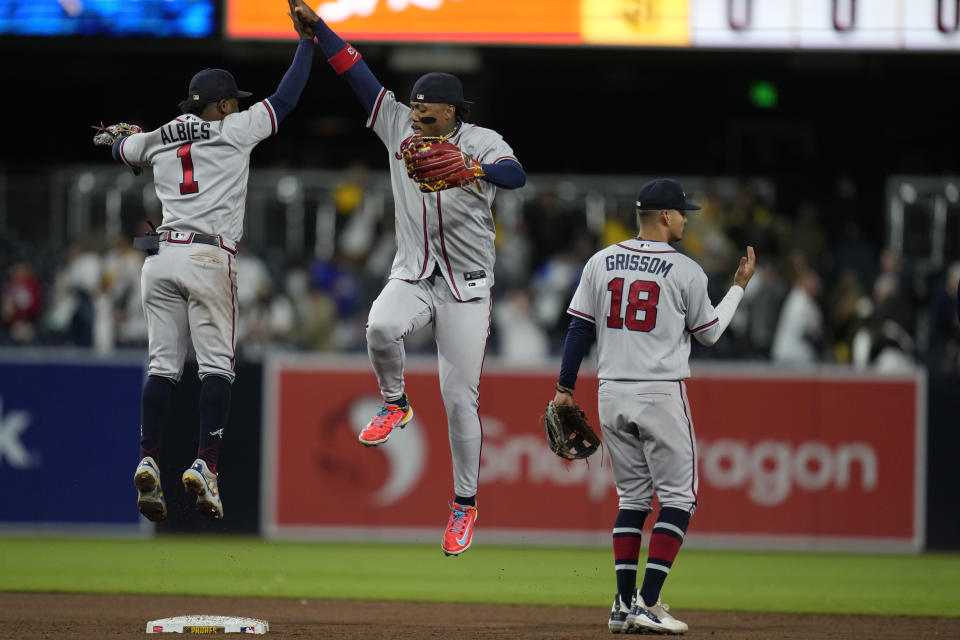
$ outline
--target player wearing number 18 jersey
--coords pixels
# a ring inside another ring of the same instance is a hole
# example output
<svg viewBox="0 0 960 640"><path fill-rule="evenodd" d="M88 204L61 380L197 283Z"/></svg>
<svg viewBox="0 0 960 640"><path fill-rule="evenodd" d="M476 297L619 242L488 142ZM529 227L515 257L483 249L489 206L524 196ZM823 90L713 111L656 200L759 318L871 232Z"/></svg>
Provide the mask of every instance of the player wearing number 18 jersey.
<svg viewBox="0 0 960 640"><path fill-rule="evenodd" d="M238 90L233 76L224 69L205 69L192 76L186 99L179 104L183 114L155 130L121 137L112 144L114 158L134 168L152 167L156 193L162 205L163 217L157 232L142 239L148 254L141 273L143 304L148 330L148 373L142 394L141 459L134 476L140 512L153 522L165 519L166 507L160 483L159 458L162 431L171 414L174 390L183 372L189 339L194 346L201 380L199 449L196 461L181 475L185 489L197 496L197 508L207 519L218 520L224 515L219 492L217 466L224 429L229 413L235 361L237 319L237 271L238 247L243 231L250 153L258 143L277 132L278 125L295 106L309 76L314 46L312 32L293 20L301 39L291 65L274 94L241 112L238 100L252 94Z"/></svg>
<svg viewBox="0 0 960 640"><path fill-rule="evenodd" d="M597 344L599 418L619 497L619 509L613 531L613 544L618 592L607 624L612 632L684 633L688 625L672 617L660 600L660 592L699 501L695 435L684 380L690 376L689 359L691 335L706 346L714 344L731 321L754 270L755 258L752 246L741 260L731 288L715 309L708 298L706 274L697 263L668 244L681 239L688 211L700 208L688 202L678 182L668 179L657 179L643 186L636 202L640 226L639 237L609 246L595 254L587 263L567 313L573 315L564 345L562 369L553 402L570 405L579 365L595 337ZM661 508L652 532L642 588L636 588L642 528L656 493Z"/></svg>

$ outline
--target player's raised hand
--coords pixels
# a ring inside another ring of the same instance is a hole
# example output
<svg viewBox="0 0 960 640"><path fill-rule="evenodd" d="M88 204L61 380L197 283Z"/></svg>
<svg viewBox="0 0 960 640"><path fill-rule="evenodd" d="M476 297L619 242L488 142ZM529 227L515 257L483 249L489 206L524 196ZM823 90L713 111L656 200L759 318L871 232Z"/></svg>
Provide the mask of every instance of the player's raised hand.
<svg viewBox="0 0 960 640"><path fill-rule="evenodd" d="M291 19L295 30L300 38L313 39L314 37L314 33L311 26L314 22L305 22L295 10L297 3L295 0L287 0L289 10L287 14Z"/></svg>
<svg viewBox="0 0 960 640"><path fill-rule="evenodd" d="M747 246L747 255L740 258L738 269L734 277L734 282L744 289L754 274L755 270L756 258L753 246Z"/></svg>
<svg viewBox="0 0 960 640"><path fill-rule="evenodd" d="M301 22L309 27L320 19L317 13L303 0L287 0L290 2L291 12L299 18Z"/></svg>

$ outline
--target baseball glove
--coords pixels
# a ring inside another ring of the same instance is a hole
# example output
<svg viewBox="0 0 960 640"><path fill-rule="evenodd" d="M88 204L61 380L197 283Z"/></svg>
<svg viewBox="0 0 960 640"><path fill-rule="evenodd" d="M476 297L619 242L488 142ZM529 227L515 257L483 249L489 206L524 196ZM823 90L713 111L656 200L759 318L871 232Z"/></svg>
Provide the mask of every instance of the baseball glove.
<svg viewBox="0 0 960 640"><path fill-rule="evenodd" d="M112 147L113 144L125 137L135 133L142 133L142 128L136 124L120 123L104 126L102 122L99 126L94 125L91 127L99 132L93 137L93 143L98 146L103 146ZM138 176L142 174L142 168L134 166L131 169L134 175Z"/></svg>
<svg viewBox="0 0 960 640"><path fill-rule="evenodd" d="M547 405L545 414L541 418L545 431L548 444L553 452L562 458L569 460L584 459L596 452L602 442L587 421L584 412L576 405L558 405L551 400Z"/></svg>
<svg viewBox="0 0 960 640"><path fill-rule="evenodd" d="M418 183L421 191L427 193L457 187L463 187L474 183L485 175L482 168L476 159L463 152L455 145L439 138L415 137L403 151L403 156L409 177Z"/></svg>
<svg viewBox="0 0 960 640"><path fill-rule="evenodd" d="M111 146L117 141L126 136L136 133L141 133L142 129L137 125L125 123L120 123L104 126L102 122L99 126L94 125L93 128L99 132L93 137L93 143L98 146Z"/></svg>

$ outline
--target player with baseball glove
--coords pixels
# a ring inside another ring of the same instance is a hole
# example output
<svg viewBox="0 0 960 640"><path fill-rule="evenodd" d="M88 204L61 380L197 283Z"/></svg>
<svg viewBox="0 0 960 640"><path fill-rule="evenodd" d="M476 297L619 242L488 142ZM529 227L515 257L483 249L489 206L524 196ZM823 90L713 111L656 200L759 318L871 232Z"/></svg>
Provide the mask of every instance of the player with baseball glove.
<svg viewBox="0 0 960 640"><path fill-rule="evenodd" d="M404 385L405 336L432 323L438 352L440 387L446 412L454 480L453 499L441 544L444 554L455 556L469 548L474 532L482 434L479 415L479 386L491 315L491 288L494 284L495 230L491 208L498 188L514 189L523 186L527 177L511 148L498 132L469 123L471 102L465 99L461 82L454 74L427 72L415 82L408 101L399 99L372 74L358 50L333 32L303 0L296 0L295 12L314 32L334 71L350 85L367 114L367 126L380 138L389 153L398 247L388 282L370 309L366 334L368 351L384 404L359 435L361 445L380 446L398 429L408 424L414 415Z"/></svg>
<svg viewBox="0 0 960 640"><path fill-rule="evenodd" d="M224 513L217 470L224 431L229 415L236 353L238 244L242 237L250 154L259 143L278 132L278 126L296 106L309 75L315 48L313 34L290 15L300 39L292 63L273 94L242 110L239 101L252 95L238 89L233 75L225 69L203 69L194 75L179 106L181 114L153 131L143 132L138 126L125 123L95 126L94 145L110 148L114 159L136 170L150 166L153 171L153 184L164 215L157 230L135 240L135 246L148 252L140 278L148 335L147 374L141 397L140 460L134 475L139 511L151 521L162 521L168 514L160 480L161 437L172 416L174 393L182 375L189 344L193 346L201 379L199 405L199 442L196 460L180 477L185 489L197 497L196 507L205 518L219 521Z"/></svg>
<svg viewBox="0 0 960 640"><path fill-rule="evenodd" d="M715 308L707 294L707 277L700 266L668 244L682 239L687 213L700 207L687 201L681 186L675 180L657 179L642 186L636 204L640 230L638 237L603 248L588 260L568 309L571 319L563 349L562 366L553 403L576 411L573 396L579 365L595 339L597 343L598 414L620 501L612 536L617 591L607 624L612 633L644 632L682 634L689 626L671 615L659 596L675 560L698 502L698 481L696 443L685 381L690 375L689 358L691 337L707 347L715 343L731 321L755 268L755 253L749 246L733 278L734 284ZM660 509L651 534L641 588L636 588L642 529L656 495Z"/></svg>

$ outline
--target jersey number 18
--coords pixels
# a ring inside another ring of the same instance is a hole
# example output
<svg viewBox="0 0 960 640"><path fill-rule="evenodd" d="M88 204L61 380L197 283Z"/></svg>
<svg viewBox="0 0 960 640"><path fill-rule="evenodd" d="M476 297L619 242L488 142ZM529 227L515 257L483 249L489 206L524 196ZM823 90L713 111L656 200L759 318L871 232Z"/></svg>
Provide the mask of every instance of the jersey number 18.
<svg viewBox="0 0 960 640"><path fill-rule="evenodd" d="M633 331L648 332L655 328L660 290L658 283L653 281L637 280L630 283L627 295L627 305L625 315L621 315L622 302L625 280L621 277L610 280L607 288L611 293L611 303L610 314L607 318L606 327L620 330L625 325L627 329ZM644 312L643 319L639 318L640 312ZM646 293L645 299L640 297L641 293Z"/></svg>

